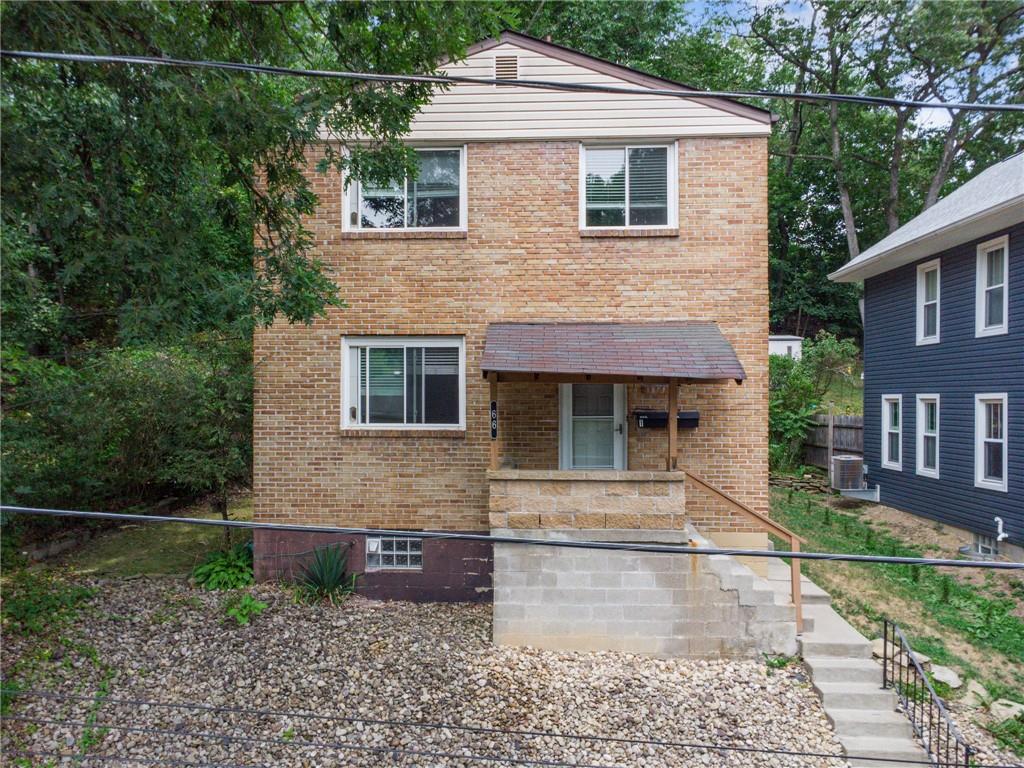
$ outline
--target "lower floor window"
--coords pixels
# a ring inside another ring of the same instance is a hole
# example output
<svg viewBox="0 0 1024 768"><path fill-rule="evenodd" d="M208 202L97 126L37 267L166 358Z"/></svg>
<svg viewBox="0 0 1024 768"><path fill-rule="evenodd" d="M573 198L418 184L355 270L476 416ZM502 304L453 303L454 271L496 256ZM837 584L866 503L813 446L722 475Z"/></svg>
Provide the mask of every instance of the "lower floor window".
<svg viewBox="0 0 1024 768"><path fill-rule="evenodd" d="M345 340L344 364L347 368L344 409L346 426L415 428L419 427L456 428L463 426L464 402L464 360L462 338L428 337L359 337Z"/></svg>
<svg viewBox="0 0 1024 768"><path fill-rule="evenodd" d="M939 469L939 395L917 395L917 429L918 433L917 454L917 473L926 476L938 477Z"/></svg>
<svg viewBox="0 0 1024 768"><path fill-rule="evenodd" d="M975 420L975 486L1007 492L1007 397L1006 393L980 395L976 395Z"/></svg>
<svg viewBox="0 0 1024 768"><path fill-rule="evenodd" d="M422 566L422 539L399 537L368 537L366 541L367 552L366 559L367 569L391 569L420 570Z"/></svg>

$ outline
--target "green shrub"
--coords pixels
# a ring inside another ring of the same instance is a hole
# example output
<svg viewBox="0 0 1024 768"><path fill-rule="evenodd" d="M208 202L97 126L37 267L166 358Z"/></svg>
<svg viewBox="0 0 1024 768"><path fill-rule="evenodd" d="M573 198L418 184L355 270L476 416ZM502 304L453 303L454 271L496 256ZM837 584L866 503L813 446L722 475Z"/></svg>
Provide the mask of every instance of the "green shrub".
<svg viewBox="0 0 1024 768"><path fill-rule="evenodd" d="M225 605L225 612L229 618L234 618L239 625L248 625L251 619L259 615L268 607L266 603L255 599L249 594L233 595Z"/></svg>
<svg viewBox="0 0 1024 768"><path fill-rule="evenodd" d="M5 628L23 634L41 635L54 631L74 617L80 604L94 595L94 590L80 585L69 583L49 571L21 569L9 575L3 589L2 612Z"/></svg>
<svg viewBox="0 0 1024 768"><path fill-rule="evenodd" d="M248 342L227 344L196 338L192 346L116 349L85 356L76 368L29 356L15 348L3 348L4 432L0 487L5 503L68 508L118 509L171 496L223 495L226 487L249 483L251 475L251 357Z"/></svg>
<svg viewBox="0 0 1024 768"><path fill-rule="evenodd" d="M313 605L325 599L335 605L354 591L357 575L346 573L348 552L348 545L337 544L316 549L310 564L303 565L298 581L298 595L300 600Z"/></svg>
<svg viewBox="0 0 1024 768"><path fill-rule="evenodd" d="M852 340L840 340L823 331L812 341L805 341L802 360L776 355L769 356L769 463L772 470L791 471L797 467L802 459L803 443L822 398L837 377L848 374L857 359L858 349Z"/></svg>
<svg viewBox="0 0 1024 768"><path fill-rule="evenodd" d="M248 543L242 543L228 550L212 553L205 562L193 569L193 578L198 585L208 590L226 590L242 588L254 584L253 559L252 552Z"/></svg>

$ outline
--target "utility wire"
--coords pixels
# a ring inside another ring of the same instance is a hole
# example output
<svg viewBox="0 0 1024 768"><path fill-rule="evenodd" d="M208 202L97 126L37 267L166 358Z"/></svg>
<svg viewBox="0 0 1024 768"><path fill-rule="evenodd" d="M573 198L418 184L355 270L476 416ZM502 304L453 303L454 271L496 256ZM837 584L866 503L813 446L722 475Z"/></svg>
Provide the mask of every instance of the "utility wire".
<svg viewBox="0 0 1024 768"><path fill-rule="evenodd" d="M102 703L136 707L143 706L173 709L180 709L294 719L320 720L466 732L492 735L519 736L671 748L745 752L786 756L849 759L880 762L903 762L913 765L932 763L919 761L825 753L717 743L688 742L630 737L599 736L540 730L510 729L482 726L471 726L442 723L333 715L180 702L162 702L153 700L103 697ZM16 698L22 695L66 701L95 701L94 697L80 694L66 694L36 689L0 689ZM1011 766L979 764L975 768L1015 768Z"/></svg>
<svg viewBox="0 0 1024 768"><path fill-rule="evenodd" d="M233 764L186 761L172 758L145 758L130 756L121 756L105 754L76 754L32 750L18 749L4 752L7 757L31 757L63 760L71 759L76 763L87 761L130 763L148 765L159 765L176 766L182 768L269 768L264 764Z"/></svg>
<svg viewBox="0 0 1024 768"><path fill-rule="evenodd" d="M516 730L380 719L359 718L231 707L125 699L104 698L104 703L190 709L251 715L334 720L403 726L407 725L442 730L482 732L490 735L533 736L548 738L619 743L675 749L769 755L802 758L851 760L912 765L949 766L954 762L879 757L704 742L690 742L567 734L555 732ZM357 745L350 742L316 742L299 739L274 739L134 726L92 725L94 729L109 728L134 732L258 743L267 743L306 748L332 748L433 757L447 757L488 762L507 762L516 764L582 768L612 768L612 766L572 763L555 760L521 758L471 754L446 753L379 746ZM26 716L4 716L0 719L53 725L84 726L89 724L72 721L56 721ZM60 700L93 699L84 696L20 690L21 694L42 695ZM1016 768L1014 765L976 764L976 768Z"/></svg>
<svg viewBox="0 0 1024 768"><path fill-rule="evenodd" d="M904 565L920 565L998 570L1024 570L1024 563L832 553L745 549L733 549L633 543L525 538L430 530L419 531L350 527L320 526L151 515L82 511L0 505L0 511L15 514L114 520L142 523L169 523L218 526L254 530L268 530L290 532L379 536L405 538L451 540L564 548L638 552L655 554L716 555L895 564Z"/></svg>
<svg viewBox="0 0 1024 768"><path fill-rule="evenodd" d="M183 730L111 724L103 724L25 716L0 716L0 721L4 720L78 728L90 728L96 730L114 730L137 734L172 736L179 740L186 738L193 738L219 741L224 743L235 742L266 746L281 746L290 748L336 750L388 755L392 757L403 756L437 759L454 759L493 763L506 763L528 766L542 766L546 768L617 768L613 765L570 762L540 758L535 759L471 753L462 753L357 744L346 742L315 741L295 738L270 738Z"/></svg>
<svg viewBox="0 0 1024 768"><path fill-rule="evenodd" d="M2 58L101 64L120 64L212 69L291 77L340 79L401 84L467 84L511 86L544 90L662 96L686 99L713 98L760 98L849 103L898 108L937 109L988 112L1024 112L1024 104L991 104L972 102L932 102L850 94L802 93L763 90L741 91L714 91L667 89L646 89L621 86L558 82L543 80L508 80L493 78L447 75L403 75L346 71L305 69L220 61L194 60L146 56L101 55L15 50L2 50Z"/></svg>

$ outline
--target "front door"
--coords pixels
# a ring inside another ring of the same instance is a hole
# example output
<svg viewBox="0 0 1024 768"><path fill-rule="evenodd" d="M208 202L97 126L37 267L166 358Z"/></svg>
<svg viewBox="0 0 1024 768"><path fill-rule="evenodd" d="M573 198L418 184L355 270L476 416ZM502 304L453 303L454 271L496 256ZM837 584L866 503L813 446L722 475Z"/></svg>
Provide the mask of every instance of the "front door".
<svg viewBox="0 0 1024 768"><path fill-rule="evenodd" d="M560 469L624 469L626 462L625 386L620 384L560 384Z"/></svg>

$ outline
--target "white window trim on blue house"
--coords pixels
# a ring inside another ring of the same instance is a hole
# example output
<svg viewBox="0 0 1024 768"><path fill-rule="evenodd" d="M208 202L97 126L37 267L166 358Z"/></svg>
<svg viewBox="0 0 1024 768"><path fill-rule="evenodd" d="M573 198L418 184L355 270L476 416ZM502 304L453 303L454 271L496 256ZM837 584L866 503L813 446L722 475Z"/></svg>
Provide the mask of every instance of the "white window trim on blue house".
<svg viewBox="0 0 1024 768"><path fill-rule="evenodd" d="M894 394L882 395L881 412L882 419L881 424L881 444L882 468L898 471L902 471L902 428L903 418L902 395ZM891 457L889 447L889 434L898 434L898 455L894 461ZM894 428L890 423L890 408L892 404L896 404L898 408L898 419Z"/></svg>
<svg viewBox="0 0 1024 768"><path fill-rule="evenodd" d="M1007 392L975 394L975 487L1004 492L1008 492L1008 464L1009 440L1007 432L1009 423L1008 414L1008 401ZM1002 447L1002 481L987 479L984 472L984 443L991 438L986 438L986 404L1001 402L1001 427L1000 431Z"/></svg>
<svg viewBox="0 0 1024 768"><path fill-rule="evenodd" d="M1008 334L1009 303L1010 299L1009 292L1008 270L1009 266L1009 239L1007 234L980 244L977 248L975 312L976 318L976 337L983 337ZM988 270L987 255L1001 247L1003 251L1002 276L1001 288L1003 297L1002 304L1002 321L998 324L986 325L986 302Z"/></svg>
<svg viewBox="0 0 1024 768"><path fill-rule="evenodd" d="M916 328L916 345L938 344L940 340L941 322L941 272L940 259L934 259L918 266L917 271ZM926 324L925 319L927 308L931 304L935 305L935 333L931 335L925 335ZM936 274L936 294L934 300L928 301L926 295L926 287L927 275L933 270Z"/></svg>
<svg viewBox="0 0 1024 768"><path fill-rule="evenodd" d="M917 394L916 402L916 474L937 479L940 477L940 425L941 419L939 394ZM935 438L935 466L930 468L925 466L924 462L925 450L925 438L930 436ZM934 432L929 432L925 429L927 404L934 402L935 406L936 423Z"/></svg>

